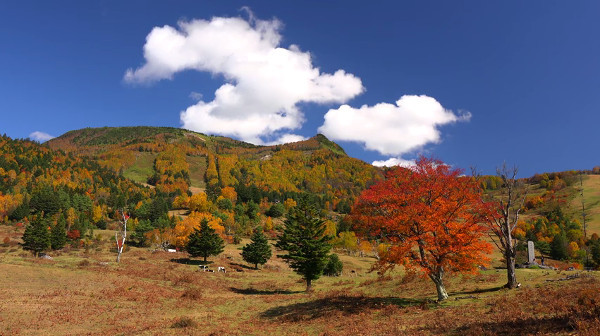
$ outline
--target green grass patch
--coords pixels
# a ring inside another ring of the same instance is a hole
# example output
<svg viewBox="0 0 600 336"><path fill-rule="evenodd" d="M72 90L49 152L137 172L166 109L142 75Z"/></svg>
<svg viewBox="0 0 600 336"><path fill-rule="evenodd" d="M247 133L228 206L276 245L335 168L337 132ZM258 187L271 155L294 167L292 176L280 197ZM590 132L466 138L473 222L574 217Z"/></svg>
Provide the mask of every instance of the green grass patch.
<svg viewBox="0 0 600 336"><path fill-rule="evenodd" d="M205 188L206 186L204 178L207 166L207 160L206 156L187 156L186 159L189 165L190 178L191 186L198 188Z"/></svg>
<svg viewBox="0 0 600 336"><path fill-rule="evenodd" d="M158 154L146 152L136 152L136 161L129 167L123 171L123 176L132 180L139 183L146 183L149 177L153 175L154 171L153 170L154 160Z"/></svg>

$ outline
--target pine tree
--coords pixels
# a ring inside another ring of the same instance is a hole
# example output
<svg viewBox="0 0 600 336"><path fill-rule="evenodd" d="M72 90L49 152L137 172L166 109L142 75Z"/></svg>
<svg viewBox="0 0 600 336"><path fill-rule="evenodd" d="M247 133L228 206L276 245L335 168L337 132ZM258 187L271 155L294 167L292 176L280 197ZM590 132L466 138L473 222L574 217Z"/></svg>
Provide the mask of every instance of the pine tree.
<svg viewBox="0 0 600 336"><path fill-rule="evenodd" d="M141 220L137 225L134 230L133 234L131 236L131 240L133 244L138 246L143 247L148 245L148 240L146 236L146 233L154 229L149 220Z"/></svg>
<svg viewBox="0 0 600 336"><path fill-rule="evenodd" d="M200 229L195 228L193 233L190 234L186 248L191 257L203 256L205 263L208 256L215 256L223 252L224 248L224 240L218 235L214 229L209 226L207 220L203 218Z"/></svg>
<svg viewBox="0 0 600 336"><path fill-rule="evenodd" d="M50 238L51 248L54 250L62 249L66 243L66 220L62 214L58 220L56 224L51 228L50 233Z"/></svg>
<svg viewBox="0 0 600 336"><path fill-rule="evenodd" d="M557 234L554 238L551 243L551 255L553 259L560 260L565 260L568 258L568 254L567 249L568 241L564 232L565 231L561 231L561 233Z"/></svg>
<svg viewBox="0 0 600 336"><path fill-rule="evenodd" d="M26 227L25 231L22 238L23 240L23 249L32 251L36 258L42 252L50 248L50 235L48 229L48 220L42 217L37 219Z"/></svg>
<svg viewBox="0 0 600 336"><path fill-rule="evenodd" d="M285 227L278 237L277 248L289 252L285 255L277 255L286 261L294 271L303 277L307 285L306 290L307 292L311 290L312 281L318 279L322 274L328 260L328 254L331 248L329 241L333 238L324 234L326 228L324 224L324 220L319 217L319 212L315 207L308 204L307 200L301 200L298 206L290 209L288 216L285 222Z"/></svg>
<svg viewBox="0 0 600 336"><path fill-rule="evenodd" d="M258 269L258 264L262 265L266 263L270 258L272 254L270 246L267 239L261 230L257 230L251 238L252 242L243 247L241 255L246 262L253 264L255 264L255 269Z"/></svg>

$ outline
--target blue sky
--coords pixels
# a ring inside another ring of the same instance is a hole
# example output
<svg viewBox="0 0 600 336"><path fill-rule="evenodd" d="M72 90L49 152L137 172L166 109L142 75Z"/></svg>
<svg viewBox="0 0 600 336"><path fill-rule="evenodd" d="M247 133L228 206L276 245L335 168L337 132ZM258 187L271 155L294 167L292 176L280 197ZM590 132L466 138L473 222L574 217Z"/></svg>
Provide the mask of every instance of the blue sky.
<svg viewBox="0 0 600 336"><path fill-rule="evenodd" d="M261 144L310 136L322 132L343 146L350 155L367 161L410 160L419 154L432 155L448 163L463 168L474 166L488 174L505 161L519 166L522 177L538 172L589 169L600 164L596 135L600 120L600 3L596 1L296 1L182 1L172 2L130 1L6 1L0 2L0 132L15 138L31 137L35 131L57 136L74 129L89 127L149 125L193 128L202 132L228 135Z"/></svg>

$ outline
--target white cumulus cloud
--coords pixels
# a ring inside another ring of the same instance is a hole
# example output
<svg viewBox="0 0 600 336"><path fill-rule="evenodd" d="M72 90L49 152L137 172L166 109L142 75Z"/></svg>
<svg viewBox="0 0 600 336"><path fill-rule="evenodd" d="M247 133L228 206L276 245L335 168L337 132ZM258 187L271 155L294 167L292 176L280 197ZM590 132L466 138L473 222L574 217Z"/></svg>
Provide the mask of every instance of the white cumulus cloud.
<svg viewBox="0 0 600 336"><path fill-rule="evenodd" d="M131 83L149 83L164 79L172 79L175 73L188 70L207 72L225 79L225 83L215 92L213 101L200 100L180 113L182 127L200 132L233 136L256 144L264 143L262 137L274 136L284 130L298 129L304 122L303 114L296 104L303 102L324 103L343 103L364 91L360 78L341 70L332 73L323 73L312 64L311 55L293 44L288 47L281 46L281 23L277 20L257 20L251 14L250 19L214 17L210 20L196 20L179 22L177 27L166 26L153 28L146 38L144 49L145 64L136 69L127 69L124 80Z"/></svg>
<svg viewBox="0 0 600 336"><path fill-rule="evenodd" d="M39 131L34 131L36 132L32 132L29 136L30 139L37 141L41 143L52 139L55 138L55 137L47 133Z"/></svg>
<svg viewBox="0 0 600 336"><path fill-rule="evenodd" d="M439 143L441 139L439 126L460 121L466 121L470 119L470 113L456 114L444 108L436 99L423 95L404 95L395 104L381 103L371 106L364 105L358 109L344 104L337 109L331 109L326 113L324 123L318 130L332 140L349 141L363 143L366 149L373 150L385 155L395 156L399 157L403 155L419 149L430 143ZM387 165L407 160L394 158L386 161L377 161L372 164Z"/></svg>

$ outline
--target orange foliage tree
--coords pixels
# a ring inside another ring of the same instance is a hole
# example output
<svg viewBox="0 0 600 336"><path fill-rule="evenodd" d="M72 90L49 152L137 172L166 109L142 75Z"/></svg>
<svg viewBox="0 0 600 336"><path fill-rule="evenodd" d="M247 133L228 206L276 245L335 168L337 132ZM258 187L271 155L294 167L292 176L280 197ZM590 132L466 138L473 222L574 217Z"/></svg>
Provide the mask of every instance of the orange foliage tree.
<svg viewBox="0 0 600 336"><path fill-rule="evenodd" d="M399 264L411 270L420 270L435 283L439 300L445 300L448 296L443 281L445 275L455 272L474 272L478 266L490 261L485 255L491 251L491 245L483 240L486 230L480 223L482 208L481 191L475 179L461 176L461 170L451 168L447 165L437 160L421 157L413 168L397 167L389 171L385 179L363 192L357 201L352 212L352 218L361 235L389 244L389 249L381 255L377 265L384 272Z"/></svg>

